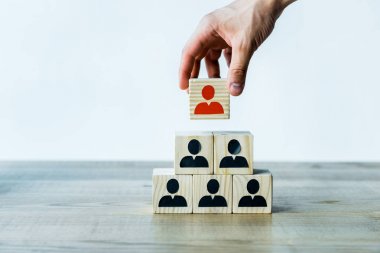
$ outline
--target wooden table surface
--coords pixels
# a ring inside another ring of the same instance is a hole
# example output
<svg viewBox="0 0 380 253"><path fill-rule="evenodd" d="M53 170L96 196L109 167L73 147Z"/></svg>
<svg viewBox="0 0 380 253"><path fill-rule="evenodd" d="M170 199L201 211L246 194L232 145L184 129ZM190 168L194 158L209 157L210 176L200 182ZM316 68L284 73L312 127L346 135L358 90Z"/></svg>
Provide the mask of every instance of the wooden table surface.
<svg viewBox="0 0 380 253"><path fill-rule="evenodd" d="M171 163L165 162L0 162L0 252L196 252L376 252L380 252L380 164L368 163L263 163L256 167L271 169L274 177L274 188L273 214L208 214L169 214L153 215L151 210L151 175L153 167L169 167Z"/></svg>

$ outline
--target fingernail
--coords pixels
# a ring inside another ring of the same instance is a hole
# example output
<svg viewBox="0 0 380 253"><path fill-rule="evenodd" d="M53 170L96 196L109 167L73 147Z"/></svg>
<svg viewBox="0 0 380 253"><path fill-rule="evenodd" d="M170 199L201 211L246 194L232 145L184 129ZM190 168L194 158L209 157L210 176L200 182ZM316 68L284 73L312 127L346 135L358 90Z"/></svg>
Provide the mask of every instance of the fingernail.
<svg viewBox="0 0 380 253"><path fill-rule="evenodd" d="M243 85L239 83L231 83L230 86L230 90L234 90L232 91L239 93L242 91Z"/></svg>

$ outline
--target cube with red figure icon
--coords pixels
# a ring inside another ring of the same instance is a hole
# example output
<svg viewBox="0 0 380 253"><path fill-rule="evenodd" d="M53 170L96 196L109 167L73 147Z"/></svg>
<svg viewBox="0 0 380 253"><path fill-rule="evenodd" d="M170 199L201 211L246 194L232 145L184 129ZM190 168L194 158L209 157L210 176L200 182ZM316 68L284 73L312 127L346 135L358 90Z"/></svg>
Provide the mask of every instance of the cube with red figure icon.
<svg viewBox="0 0 380 253"><path fill-rule="evenodd" d="M228 90L226 86L226 79L214 78L209 79L189 79L189 97L190 119L230 119L230 95Z"/></svg>

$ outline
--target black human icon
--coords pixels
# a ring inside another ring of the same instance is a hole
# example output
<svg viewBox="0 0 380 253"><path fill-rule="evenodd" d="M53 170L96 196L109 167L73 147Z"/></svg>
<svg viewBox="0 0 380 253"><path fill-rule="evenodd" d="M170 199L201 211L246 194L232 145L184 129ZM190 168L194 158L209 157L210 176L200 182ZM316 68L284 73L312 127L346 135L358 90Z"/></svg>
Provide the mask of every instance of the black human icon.
<svg viewBox="0 0 380 253"><path fill-rule="evenodd" d="M224 197L219 195L215 195L213 198L212 195L206 195L201 198L199 202L199 207L227 207L227 203L225 198ZM219 182L215 179L210 179L207 185L207 189L210 194L215 194L218 192L219 188Z"/></svg>
<svg viewBox="0 0 380 253"><path fill-rule="evenodd" d="M232 156L227 156L222 159L220 163L220 168L248 168L249 166L247 161L245 157L241 156L237 156L241 151L241 147L240 142L235 139L233 139L229 141L228 146L228 150L232 155L236 155L235 158Z"/></svg>
<svg viewBox="0 0 380 253"><path fill-rule="evenodd" d="M165 195L160 199L158 207L187 207L187 203L186 199L182 196L177 195L171 196L173 195ZM170 179L167 183L167 191L171 194L175 194L179 189L179 184L177 180L175 179Z"/></svg>
<svg viewBox="0 0 380 253"><path fill-rule="evenodd" d="M180 167L183 168L189 167L198 168L208 168L209 166L208 162L206 158L202 156L196 156L201 150L201 145L199 141L195 139L192 139L188 144L188 151L194 156L186 156L181 159L180 163Z"/></svg>
<svg viewBox="0 0 380 253"><path fill-rule="evenodd" d="M248 192L254 196L248 195L250 196L243 196L240 200L238 206L239 207L267 207L267 204L265 198L259 195L254 195L255 194L259 191L260 186L258 181L255 179L251 179L247 184L247 188Z"/></svg>

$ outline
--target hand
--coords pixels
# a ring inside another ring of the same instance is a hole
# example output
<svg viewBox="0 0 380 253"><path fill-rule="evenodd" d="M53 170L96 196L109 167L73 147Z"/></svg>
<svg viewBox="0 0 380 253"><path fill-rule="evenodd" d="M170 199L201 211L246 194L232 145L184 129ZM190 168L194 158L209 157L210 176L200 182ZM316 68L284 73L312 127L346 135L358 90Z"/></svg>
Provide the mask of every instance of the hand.
<svg viewBox="0 0 380 253"><path fill-rule="evenodd" d="M223 50L227 64L229 68L227 82L228 88L231 94L235 96L240 95L244 89L246 76L250 59L257 49L271 33L277 19L281 14L284 8L295 0L238 0L225 7L217 10L205 16L199 24L195 32L189 40L183 50L181 64L179 74L179 85L181 89L188 89L188 79L198 77L202 59L205 58L206 67L209 78L220 78L219 59Z"/></svg>

